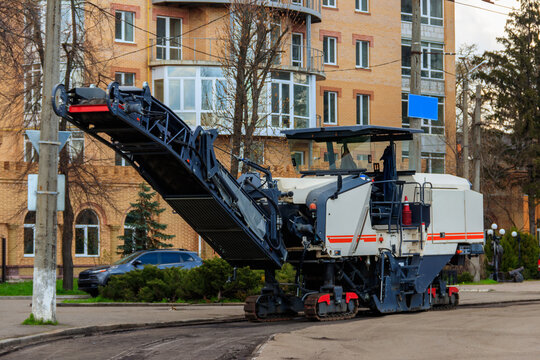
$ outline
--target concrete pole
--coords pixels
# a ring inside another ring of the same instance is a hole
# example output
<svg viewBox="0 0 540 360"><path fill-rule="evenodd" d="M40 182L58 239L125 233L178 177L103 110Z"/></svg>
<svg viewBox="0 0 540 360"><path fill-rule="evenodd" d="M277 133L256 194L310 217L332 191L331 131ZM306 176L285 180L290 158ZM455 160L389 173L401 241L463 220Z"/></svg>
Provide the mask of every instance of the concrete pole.
<svg viewBox="0 0 540 360"><path fill-rule="evenodd" d="M35 319L39 320L56 322L56 272L57 222L56 204L57 198L58 152L59 145L58 138L58 119L53 112L51 104L51 95L53 86L59 79L59 52L60 46L61 0L48 0L46 12L46 28L45 55L43 67L43 83L41 121L41 137L39 143L40 150L37 201L36 226L36 251L34 261L34 266L32 312Z"/></svg>
<svg viewBox="0 0 540 360"><path fill-rule="evenodd" d="M421 17L420 0L412 0L412 17L411 62L410 94L421 95L421 54L422 50L421 45ZM417 172L422 172L421 161L421 134L414 134L411 146L409 150L409 169L414 170ZM415 129L421 129L421 119L417 118L410 118L410 128Z"/></svg>
<svg viewBox="0 0 540 360"><path fill-rule="evenodd" d="M479 192L480 192L481 168L481 116L482 94L482 85L476 85L476 101L474 123L474 151L473 155L474 157L473 161L474 175L473 190Z"/></svg>
<svg viewBox="0 0 540 360"><path fill-rule="evenodd" d="M469 89L468 76L467 72L464 79L464 84L462 101L463 117L463 149L462 153L463 165L463 177L468 180L470 179L469 170L469 135L468 112L468 93Z"/></svg>

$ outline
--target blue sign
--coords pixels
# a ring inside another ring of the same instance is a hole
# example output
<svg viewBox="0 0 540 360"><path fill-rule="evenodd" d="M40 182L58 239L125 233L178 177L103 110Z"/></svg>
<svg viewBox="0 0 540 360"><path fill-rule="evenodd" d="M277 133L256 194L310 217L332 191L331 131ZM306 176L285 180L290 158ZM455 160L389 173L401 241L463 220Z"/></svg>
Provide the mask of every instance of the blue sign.
<svg viewBox="0 0 540 360"><path fill-rule="evenodd" d="M438 99L434 97L423 96L417 95L409 94L408 101L408 117L416 118L420 118L434 120L438 120Z"/></svg>

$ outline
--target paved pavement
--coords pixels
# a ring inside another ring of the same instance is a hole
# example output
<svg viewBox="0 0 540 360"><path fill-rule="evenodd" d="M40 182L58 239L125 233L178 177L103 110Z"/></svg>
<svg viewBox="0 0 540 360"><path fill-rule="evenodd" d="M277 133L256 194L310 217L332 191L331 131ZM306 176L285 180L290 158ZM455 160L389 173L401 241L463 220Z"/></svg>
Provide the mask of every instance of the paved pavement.
<svg viewBox="0 0 540 360"><path fill-rule="evenodd" d="M243 315L243 307L240 303L228 306L212 305L201 306L197 305L177 305L173 307L169 305L153 304L153 306L107 306L100 304L69 306L57 306L57 317L59 324L55 326L25 326L20 323L28 317L31 311L30 300L26 299L5 299L0 298L0 317L2 321L0 328L0 353L2 348L14 340L21 341L32 335L40 336L51 332L60 333L83 327L87 328L97 326L114 328L114 326L142 326L149 324L157 323L158 326L173 322L179 323L187 321L208 321L217 320L240 319ZM494 303L523 300L525 301L540 300L540 281L531 281L519 284L509 283L492 285L472 286L460 286L460 304L468 304ZM95 327L92 331L100 330Z"/></svg>

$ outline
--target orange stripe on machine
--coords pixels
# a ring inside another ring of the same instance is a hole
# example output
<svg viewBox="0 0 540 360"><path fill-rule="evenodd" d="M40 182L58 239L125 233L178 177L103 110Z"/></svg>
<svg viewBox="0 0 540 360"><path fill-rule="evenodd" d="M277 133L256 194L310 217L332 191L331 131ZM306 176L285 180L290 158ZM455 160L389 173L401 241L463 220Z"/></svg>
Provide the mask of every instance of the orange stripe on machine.
<svg viewBox="0 0 540 360"><path fill-rule="evenodd" d="M353 240L354 235L329 235L328 237L327 235L328 242L333 243L351 243ZM361 240L365 242L376 242L376 235L374 234L372 235L365 235L361 236L359 240Z"/></svg>

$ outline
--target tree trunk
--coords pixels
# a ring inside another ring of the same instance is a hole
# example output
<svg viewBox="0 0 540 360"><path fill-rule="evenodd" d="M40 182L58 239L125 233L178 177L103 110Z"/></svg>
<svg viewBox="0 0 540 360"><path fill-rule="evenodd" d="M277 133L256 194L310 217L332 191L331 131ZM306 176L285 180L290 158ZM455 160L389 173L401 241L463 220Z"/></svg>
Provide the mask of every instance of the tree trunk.
<svg viewBox="0 0 540 360"><path fill-rule="evenodd" d="M60 170L61 174L64 174L65 178L65 209L63 213L62 238L62 252L63 274L63 290L73 290L73 265L72 254L73 232L74 214L69 193L68 171L64 167L64 161L61 161ZM65 149L63 152L67 152Z"/></svg>

